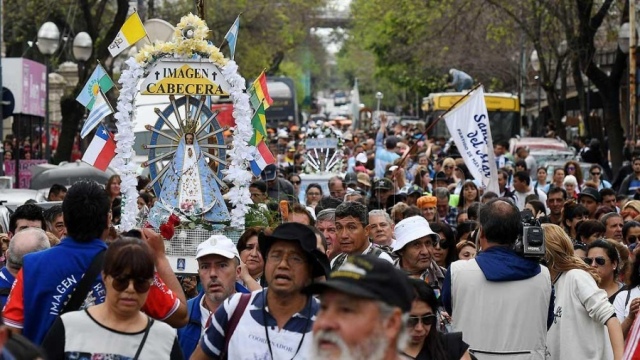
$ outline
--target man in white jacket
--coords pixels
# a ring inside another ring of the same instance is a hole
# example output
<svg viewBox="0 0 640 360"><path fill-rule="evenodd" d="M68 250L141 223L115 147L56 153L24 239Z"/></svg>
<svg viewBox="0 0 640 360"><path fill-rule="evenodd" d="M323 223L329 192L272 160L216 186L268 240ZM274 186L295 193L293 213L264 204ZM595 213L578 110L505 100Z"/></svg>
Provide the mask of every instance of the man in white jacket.
<svg viewBox="0 0 640 360"><path fill-rule="evenodd" d="M445 277L442 297L445 308L452 317L454 331L461 331L465 342L469 344L470 350L478 359L541 360L545 359L547 330L553 320L553 304L551 304L551 282L548 269L540 265L535 261L518 255L513 249L517 236L523 231L518 209L512 204L503 200L495 199L482 206L479 213L480 230L478 235L482 252L474 259L452 263Z"/></svg>

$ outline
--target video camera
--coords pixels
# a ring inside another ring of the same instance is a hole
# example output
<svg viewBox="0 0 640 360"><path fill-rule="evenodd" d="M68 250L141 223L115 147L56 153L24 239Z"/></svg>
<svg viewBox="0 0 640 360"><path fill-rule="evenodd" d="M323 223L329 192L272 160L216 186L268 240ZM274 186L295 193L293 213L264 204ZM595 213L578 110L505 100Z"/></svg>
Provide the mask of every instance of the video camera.
<svg viewBox="0 0 640 360"><path fill-rule="evenodd" d="M545 256L545 244L543 231L539 221L534 217L532 212L528 208L520 212L521 220L523 224L523 231L517 239L514 248L518 254L527 258L533 258L540 259Z"/></svg>

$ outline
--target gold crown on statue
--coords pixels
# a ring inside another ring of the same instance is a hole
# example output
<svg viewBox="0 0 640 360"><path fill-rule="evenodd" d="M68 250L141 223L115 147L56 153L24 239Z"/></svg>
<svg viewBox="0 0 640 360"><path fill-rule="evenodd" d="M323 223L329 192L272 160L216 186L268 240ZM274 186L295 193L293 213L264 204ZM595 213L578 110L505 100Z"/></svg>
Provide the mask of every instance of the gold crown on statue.
<svg viewBox="0 0 640 360"><path fill-rule="evenodd" d="M197 120L189 119L190 118L186 119L183 126L184 134L190 134L188 133L194 134L196 131L198 127L198 122Z"/></svg>

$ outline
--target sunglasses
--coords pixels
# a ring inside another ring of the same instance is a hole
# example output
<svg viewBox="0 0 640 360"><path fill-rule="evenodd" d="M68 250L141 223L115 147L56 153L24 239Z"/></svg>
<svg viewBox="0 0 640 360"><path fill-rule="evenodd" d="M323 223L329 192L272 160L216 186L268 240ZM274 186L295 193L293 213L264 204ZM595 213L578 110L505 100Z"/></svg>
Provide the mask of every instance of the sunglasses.
<svg viewBox="0 0 640 360"><path fill-rule="evenodd" d="M575 167L571 166L567 167L567 170L575 170Z"/></svg>
<svg viewBox="0 0 640 360"><path fill-rule="evenodd" d="M428 315L418 316L409 316L407 324L409 328L413 328L417 326L420 322L421 323L425 326L434 326L437 320L437 315L435 314L426 314Z"/></svg>
<svg viewBox="0 0 640 360"><path fill-rule="evenodd" d="M583 261L588 265L592 265L595 260L596 265L603 266L606 264L606 260L604 257L600 256L593 258L587 257L583 258Z"/></svg>
<svg viewBox="0 0 640 360"><path fill-rule="evenodd" d="M138 293L144 293L148 292L152 283L152 279L133 278L128 276L126 277L112 277L113 280L112 283L113 288L117 291L121 292L125 291L129 287L130 281L133 281L135 291Z"/></svg>
<svg viewBox="0 0 640 360"><path fill-rule="evenodd" d="M445 165L444 168L447 169L452 169L453 167L454 166Z"/></svg>
<svg viewBox="0 0 640 360"><path fill-rule="evenodd" d="M593 176L598 176L602 174L599 172L591 172L592 177Z"/></svg>
<svg viewBox="0 0 640 360"><path fill-rule="evenodd" d="M290 182L294 185L298 185L302 183L301 182L300 179L299 181L292 181Z"/></svg>
<svg viewBox="0 0 640 360"><path fill-rule="evenodd" d="M448 249L450 245L448 240L444 239L439 239L434 243L434 247L436 246L440 246L441 249L446 250Z"/></svg>
<svg viewBox="0 0 640 360"><path fill-rule="evenodd" d="M634 235L630 235L629 237L628 235L627 242L630 244L636 243L638 239L638 237Z"/></svg>

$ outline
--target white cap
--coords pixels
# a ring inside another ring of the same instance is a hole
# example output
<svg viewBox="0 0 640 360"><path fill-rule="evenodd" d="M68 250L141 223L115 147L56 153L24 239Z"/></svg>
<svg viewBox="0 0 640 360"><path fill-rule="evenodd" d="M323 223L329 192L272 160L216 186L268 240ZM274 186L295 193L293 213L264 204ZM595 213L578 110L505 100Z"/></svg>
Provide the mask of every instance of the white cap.
<svg viewBox="0 0 640 360"><path fill-rule="evenodd" d="M421 216L412 216L401 221L395 225L394 232L394 236L396 240L393 252L399 251L409 243L426 236L432 236L435 240L439 238L438 234L432 231L427 220Z"/></svg>
<svg viewBox="0 0 640 360"><path fill-rule="evenodd" d="M212 235L209 239L203 242L198 245L196 255L196 259L209 255L219 255L231 259L235 257L240 261L240 256L234 243L227 237L223 235Z"/></svg>
<svg viewBox="0 0 640 360"><path fill-rule="evenodd" d="M366 163L367 163L368 159L366 153L362 152L357 155L356 155L355 159L357 162Z"/></svg>

